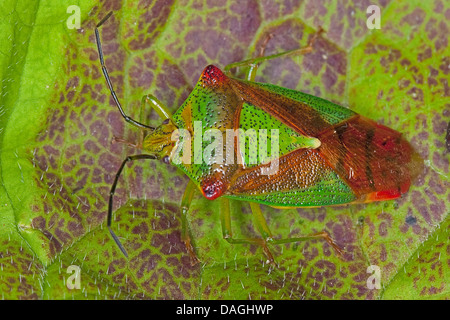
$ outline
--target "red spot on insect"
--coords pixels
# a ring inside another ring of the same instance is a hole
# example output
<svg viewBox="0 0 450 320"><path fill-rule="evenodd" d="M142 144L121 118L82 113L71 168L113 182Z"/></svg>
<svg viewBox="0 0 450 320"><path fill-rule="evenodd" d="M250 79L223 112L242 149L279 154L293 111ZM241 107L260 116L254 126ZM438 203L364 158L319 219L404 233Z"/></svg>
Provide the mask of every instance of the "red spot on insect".
<svg viewBox="0 0 450 320"><path fill-rule="evenodd" d="M406 180L402 185L400 185L399 189L384 190L376 192L375 192L369 195L369 200L374 201L380 201L396 199L409 190L410 182L411 184L410 180Z"/></svg>
<svg viewBox="0 0 450 320"><path fill-rule="evenodd" d="M401 193L397 190L382 190L384 191L375 192L371 194L370 193L369 200L372 201L377 201L390 200L395 199L401 196Z"/></svg>
<svg viewBox="0 0 450 320"><path fill-rule="evenodd" d="M210 179L212 180L207 180L202 183L202 190L203 194L207 199L212 200L216 199L217 198L222 195L226 188L225 184L221 180L215 179Z"/></svg>
<svg viewBox="0 0 450 320"><path fill-rule="evenodd" d="M206 67L202 73L201 77L201 81L206 85L209 86L214 86L218 84L220 84L227 80L228 78L220 69L213 65L210 65Z"/></svg>

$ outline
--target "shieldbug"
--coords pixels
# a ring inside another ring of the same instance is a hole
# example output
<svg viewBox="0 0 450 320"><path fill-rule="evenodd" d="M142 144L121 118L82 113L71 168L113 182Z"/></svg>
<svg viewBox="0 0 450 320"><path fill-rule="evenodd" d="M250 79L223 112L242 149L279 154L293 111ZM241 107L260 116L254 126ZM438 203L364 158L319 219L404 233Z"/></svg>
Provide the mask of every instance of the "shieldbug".
<svg viewBox="0 0 450 320"><path fill-rule="evenodd" d="M305 93L268 84L254 82L258 64L271 59L293 54L303 54L311 51L315 40L320 34L320 29L311 39L306 47L273 55L258 57L226 66L224 72L212 65L206 66L190 95L173 115L152 95L145 96L142 101L148 101L164 120L161 125L155 128L141 123L126 115L116 95L104 61L100 38L99 29L111 15L111 11L94 29L101 67L114 101L124 119L147 133L141 142L135 146L145 153L129 156L122 162L110 191L107 225L112 236L125 256L127 252L111 228L113 200L119 178L126 163L139 159L158 159L177 166L191 179L181 200L182 238L193 262L198 261L187 228L186 217L193 194L198 190L208 199L221 202L221 218L223 238L230 243L259 243L270 262L274 260L267 243L280 244L315 238L323 238L339 252L339 248L325 231L303 237L275 240L261 212L260 204L281 208L326 206L387 200L398 198L408 190L420 167L421 160L407 141L396 131L331 102ZM229 206L229 199L249 201L261 238L243 239L233 239ZM230 75L230 69L242 66L250 67L245 81ZM203 142L209 139L210 144L203 146Z"/></svg>

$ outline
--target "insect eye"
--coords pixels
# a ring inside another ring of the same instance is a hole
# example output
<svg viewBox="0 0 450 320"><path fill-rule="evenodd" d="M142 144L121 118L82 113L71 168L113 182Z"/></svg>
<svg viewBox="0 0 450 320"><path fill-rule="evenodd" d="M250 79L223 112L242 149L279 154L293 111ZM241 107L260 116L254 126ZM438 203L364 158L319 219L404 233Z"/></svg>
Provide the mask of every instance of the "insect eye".
<svg viewBox="0 0 450 320"><path fill-rule="evenodd" d="M169 156L164 156L162 159L163 162L167 164L169 164L170 163Z"/></svg>
<svg viewBox="0 0 450 320"><path fill-rule="evenodd" d="M164 120L162 124L168 124L170 120L169 118L168 118Z"/></svg>

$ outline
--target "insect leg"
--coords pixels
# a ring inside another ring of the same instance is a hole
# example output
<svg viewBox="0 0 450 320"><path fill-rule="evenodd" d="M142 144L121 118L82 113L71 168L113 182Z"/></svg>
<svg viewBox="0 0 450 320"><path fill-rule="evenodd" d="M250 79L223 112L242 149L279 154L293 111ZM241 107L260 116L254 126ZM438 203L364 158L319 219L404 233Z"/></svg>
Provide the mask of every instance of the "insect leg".
<svg viewBox="0 0 450 320"><path fill-rule="evenodd" d="M321 238L328 242L339 255L343 255L342 249L337 245L327 232L323 231L306 236L302 237L291 238L285 239L273 239L271 232L262 214L259 204L250 202L251 207L255 220L256 225L259 231L263 237L266 241L275 244L281 244L295 242L304 241L314 239Z"/></svg>
<svg viewBox="0 0 450 320"><path fill-rule="evenodd" d="M109 230L111 235L122 252L126 257L128 257L127 253L125 249L116 235L111 228L112 217L113 203L113 199L119 178L126 163L132 161L142 159L156 159L156 157L152 155L142 154L137 155L128 156L122 163L118 171L117 172L112 186L110 192L108 211L107 222L107 226Z"/></svg>
<svg viewBox="0 0 450 320"><path fill-rule="evenodd" d="M322 232L315 233L307 236L298 237L294 238L280 239L273 239L270 243L277 244L283 244L287 243L303 241L321 238L325 240L328 244L330 244L340 257L341 256L343 255L343 251L329 235L326 231L322 231Z"/></svg>
<svg viewBox="0 0 450 320"><path fill-rule="evenodd" d="M301 55L312 52L314 43L318 37L324 30L320 26L318 30L309 41L307 46L300 48L287 51L267 56L263 55L265 46L270 38L270 37L265 41L262 48L259 56L255 58L249 59L243 61L232 63L224 67L224 71L229 74L231 69L243 66L247 66L250 67L247 73L246 80L250 81L254 81L256 76L256 72L259 64L262 62L285 56L296 55Z"/></svg>
<svg viewBox="0 0 450 320"><path fill-rule="evenodd" d="M273 241L272 236L272 234L262 213L260 207L258 203L250 202L250 204L252 212L254 218L254 222L256 226L264 241L264 243L263 248L264 252L271 262L274 262L273 256L267 246L267 242L271 242Z"/></svg>
<svg viewBox="0 0 450 320"><path fill-rule="evenodd" d="M142 108L145 104L149 104L158 114L163 120L168 119L166 118L172 119L172 115L171 113L164 104L159 101L156 97L150 94L146 94L148 95L143 96L141 100L141 106Z"/></svg>
<svg viewBox="0 0 450 320"><path fill-rule="evenodd" d="M112 14L112 12L109 12L97 25L95 29L95 34L98 51L101 67L106 81L111 93L111 95L123 118L128 122L140 128L152 130L154 129L153 127L143 124L133 119L126 115L121 105L115 92L112 84L105 64L102 47L99 33L99 29L108 19Z"/></svg>
<svg viewBox="0 0 450 320"><path fill-rule="evenodd" d="M256 226L262 237L268 241L272 241L272 234L268 226L259 206L259 204L252 202L250 202L250 204L254 219Z"/></svg>
<svg viewBox="0 0 450 320"><path fill-rule="evenodd" d="M258 69L259 65L258 63L254 63L250 64L248 69L246 75L245 79L249 81L254 81L256 76L256 73ZM273 34L269 34L266 38L262 45L261 45L259 54L258 54L257 58L264 57L265 53L265 49L269 41L273 36Z"/></svg>
<svg viewBox="0 0 450 320"><path fill-rule="evenodd" d="M231 244L256 244L261 246L265 255L266 255L270 263L273 264L274 260L272 255L267 246L266 242L266 238L254 238L236 239L232 237L231 222L229 199L222 197L218 199L221 201L220 206L220 215L222 227L222 233L225 240ZM270 234L270 231L267 232Z"/></svg>
<svg viewBox="0 0 450 320"><path fill-rule="evenodd" d="M184 193L181 204L181 209L182 229L182 233L181 237L191 258L191 264L194 265L199 262L200 262L197 257L193 248L191 239L188 227L187 216L188 210L189 212L189 207L196 189L195 185L190 179L189 182Z"/></svg>

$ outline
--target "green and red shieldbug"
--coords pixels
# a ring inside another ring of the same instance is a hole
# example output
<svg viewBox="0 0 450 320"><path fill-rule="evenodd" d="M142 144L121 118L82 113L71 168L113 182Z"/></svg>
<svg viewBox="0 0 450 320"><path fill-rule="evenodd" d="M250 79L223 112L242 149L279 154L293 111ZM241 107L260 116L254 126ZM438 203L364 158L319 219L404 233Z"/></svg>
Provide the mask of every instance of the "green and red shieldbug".
<svg viewBox="0 0 450 320"><path fill-rule="evenodd" d="M206 67L188 98L173 115L152 95L144 96L142 103L148 102L164 120L159 127L154 128L132 119L126 115L115 93L105 65L98 28L110 17L111 12L96 25L95 33L101 67L115 103L126 121L143 130L146 134L142 141L135 145L145 153L129 156L122 162L110 191L107 225L113 238L126 257L126 251L111 228L113 199L118 180L126 163L138 159L158 159L176 166L190 178L181 202L182 238L193 261L197 261L187 228L186 215L195 190L199 190L207 199L220 201L223 238L230 243L255 243L261 245L270 262L273 258L267 246L268 243L279 244L321 237L325 239L339 252L338 247L325 231L303 237L284 239L274 239L258 205L262 204L278 208L313 207L359 203L395 199L407 192L421 165L421 159L399 132L377 123L346 108L308 94L268 84L254 82L258 64L267 60L294 54L303 54L311 51L314 42L320 31L311 39L307 47L268 56L262 56L226 66L223 72L212 64ZM232 236L229 199L249 201L261 238L247 239L236 239ZM242 66L250 67L245 81L229 75L230 69ZM261 146L265 140L265 151L276 151L276 157L269 157L259 148L253 148L252 140ZM195 143L207 135L211 142L207 147ZM278 135L272 136L274 128Z"/></svg>

